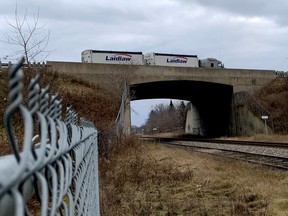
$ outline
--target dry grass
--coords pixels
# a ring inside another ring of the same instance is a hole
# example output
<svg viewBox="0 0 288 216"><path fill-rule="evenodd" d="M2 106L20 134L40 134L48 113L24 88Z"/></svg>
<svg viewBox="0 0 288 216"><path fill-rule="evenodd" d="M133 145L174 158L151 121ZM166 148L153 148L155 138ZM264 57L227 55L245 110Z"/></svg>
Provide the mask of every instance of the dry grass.
<svg viewBox="0 0 288 216"><path fill-rule="evenodd" d="M119 107L119 102L116 98L119 96L111 95L110 91L98 87L86 81L82 80L78 77L67 76L58 74L46 68L39 71L41 76L40 83L41 89L49 85L50 89L50 96L58 92L59 94L59 99L62 99L63 107L63 118L65 118L65 112L64 108L69 104L71 104L74 110L78 112L79 116L88 119L93 122L101 133L100 143L106 143L107 139L111 139L113 128L110 127L111 123L115 121ZM7 94L8 96L8 71L6 70L0 73L0 114L1 118L0 123L0 156L11 153L7 140L7 137L4 129L3 116L4 112L8 105ZM14 131L18 140L23 136L23 122L21 122L22 117L17 113L13 118ZM25 75L23 80L24 84L23 92L24 98L24 104L27 104L27 86L31 78L35 76L36 71L29 69L24 70ZM19 142L20 147L21 149L21 142Z"/></svg>
<svg viewBox="0 0 288 216"><path fill-rule="evenodd" d="M288 208L288 189L287 184L288 176L288 172L268 169L264 167L259 166L237 161L229 160L190 151L168 147L155 143L147 143L130 139L118 149L111 153L108 158L102 158L100 162L101 168L101 207L102 215L242 215L284 215Z"/></svg>

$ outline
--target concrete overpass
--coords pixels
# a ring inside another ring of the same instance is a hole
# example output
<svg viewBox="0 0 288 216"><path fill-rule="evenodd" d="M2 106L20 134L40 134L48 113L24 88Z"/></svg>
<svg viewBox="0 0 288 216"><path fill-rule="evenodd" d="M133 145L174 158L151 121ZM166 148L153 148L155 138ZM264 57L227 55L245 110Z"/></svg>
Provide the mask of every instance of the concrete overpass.
<svg viewBox="0 0 288 216"><path fill-rule="evenodd" d="M276 78L275 71L269 70L230 69L194 68L172 67L146 66L124 65L95 64L89 63L63 62L50 62L46 63L54 70L59 72L77 76L104 87L109 87L121 86L124 82L128 83L129 88L126 95L128 99L125 103L125 108L123 108L124 122L125 131L129 134L130 128L130 100L162 98L168 98L192 101L193 106L197 107L202 119L205 123L209 135L217 136L234 133L238 121L235 117L235 113L233 105L233 94L242 91L246 91L253 92Z"/></svg>

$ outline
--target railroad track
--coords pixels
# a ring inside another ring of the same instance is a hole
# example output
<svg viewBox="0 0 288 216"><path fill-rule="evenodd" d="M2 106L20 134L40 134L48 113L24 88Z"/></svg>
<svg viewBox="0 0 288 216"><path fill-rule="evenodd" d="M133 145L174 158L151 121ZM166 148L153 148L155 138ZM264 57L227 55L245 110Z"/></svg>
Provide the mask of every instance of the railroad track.
<svg viewBox="0 0 288 216"><path fill-rule="evenodd" d="M270 142L241 141L229 140L223 140L192 138L173 138L146 137L142 139L153 140L158 142L162 142L170 145L183 147L190 148L196 151L207 153L223 157L246 161L248 162L261 164L267 166L283 169L288 169L288 144L284 143Z"/></svg>

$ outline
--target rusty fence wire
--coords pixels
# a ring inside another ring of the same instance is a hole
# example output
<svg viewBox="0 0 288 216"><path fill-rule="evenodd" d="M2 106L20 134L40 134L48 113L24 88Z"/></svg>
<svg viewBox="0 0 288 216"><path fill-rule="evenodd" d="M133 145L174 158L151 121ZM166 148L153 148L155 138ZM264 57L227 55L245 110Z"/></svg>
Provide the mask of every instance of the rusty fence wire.
<svg viewBox="0 0 288 216"><path fill-rule="evenodd" d="M92 123L82 118L78 119L77 113L73 110L71 106L66 109L66 118L62 121L62 105L57 95L50 96L48 92L48 87L41 89L38 84L39 75L32 79L28 87L28 104L24 106L22 93L23 87L23 72L21 68L23 59L9 71L9 105L4 114L4 121L10 146L13 153L10 155L0 157L0 215L59 215L100 215L99 203L98 166L97 131ZM14 124L12 116L19 112L24 124L24 136L22 140L14 134Z"/></svg>

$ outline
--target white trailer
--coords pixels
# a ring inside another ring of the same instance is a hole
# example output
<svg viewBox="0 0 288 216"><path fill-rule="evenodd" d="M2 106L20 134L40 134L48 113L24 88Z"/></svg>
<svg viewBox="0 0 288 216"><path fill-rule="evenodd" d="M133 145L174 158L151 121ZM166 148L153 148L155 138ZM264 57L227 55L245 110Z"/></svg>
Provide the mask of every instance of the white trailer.
<svg viewBox="0 0 288 216"><path fill-rule="evenodd" d="M173 54L157 53L151 52L153 53L148 53L144 55L144 59L147 65L164 66L184 67L199 67L199 64L197 55L193 55Z"/></svg>
<svg viewBox="0 0 288 216"><path fill-rule="evenodd" d="M90 63L111 64L124 64L139 65L143 65L143 56L142 52L135 52L119 51L115 51L95 50L84 50L81 54L81 61L84 63Z"/></svg>

